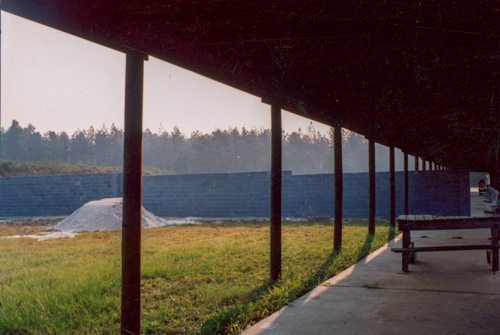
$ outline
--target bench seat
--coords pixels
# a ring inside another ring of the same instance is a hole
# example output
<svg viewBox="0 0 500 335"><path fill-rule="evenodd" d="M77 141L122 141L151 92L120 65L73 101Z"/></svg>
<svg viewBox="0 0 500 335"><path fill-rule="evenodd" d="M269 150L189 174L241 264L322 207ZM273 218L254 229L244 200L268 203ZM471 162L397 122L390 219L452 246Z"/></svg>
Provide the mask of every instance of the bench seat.
<svg viewBox="0 0 500 335"><path fill-rule="evenodd" d="M415 262L417 252L449 251L468 250L487 250L489 261L491 257L491 264L493 272L499 271L499 257L498 230L500 223L500 217L475 217L453 216L448 217L428 215L400 215L398 218L398 229L403 232L402 248L392 248L392 252L402 253L402 270L409 273L409 265ZM491 244L479 245L465 245L437 246L415 247L411 241L411 231L432 230L478 229L482 229L488 227L491 231Z"/></svg>
<svg viewBox="0 0 500 335"><path fill-rule="evenodd" d="M399 248L391 248L391 252L392 251L396 253L409 252L424 252L445 251L449 251L472 250L500 250L500 245L494 246L490 244L488 245L466 245L444 246L433 246L421 247Z"/></svg>

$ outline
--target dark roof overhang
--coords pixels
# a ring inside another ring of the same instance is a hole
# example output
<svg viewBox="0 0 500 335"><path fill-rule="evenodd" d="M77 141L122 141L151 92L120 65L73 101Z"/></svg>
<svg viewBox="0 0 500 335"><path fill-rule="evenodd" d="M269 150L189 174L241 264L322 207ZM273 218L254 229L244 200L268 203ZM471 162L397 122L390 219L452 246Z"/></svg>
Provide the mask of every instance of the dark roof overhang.
<svg viewBox="0 0 500 335"><path fill-rule="evenodd" d="M120 51L137 50L195 72L262 98L294 113L331 125L339 123L345 128L362 134L382 144L395 146L410 154L453 168L464 168L473 171L492 171L496 163L500 138L499 87L498 83L500 51L500 4L496 1L469 0L454 2L441 0L429 2L409 1L362 2L352 1L274 1L112 0L105 1L89 0L3 0L2 10Z"/></svg>

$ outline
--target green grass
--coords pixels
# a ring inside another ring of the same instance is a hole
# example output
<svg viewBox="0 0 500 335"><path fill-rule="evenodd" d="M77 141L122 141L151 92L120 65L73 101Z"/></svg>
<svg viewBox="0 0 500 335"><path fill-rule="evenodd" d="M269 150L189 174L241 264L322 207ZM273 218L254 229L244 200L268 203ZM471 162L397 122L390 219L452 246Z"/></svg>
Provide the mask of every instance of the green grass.
<svg viewBox="0 0 500 335"><path fill-rule="evenodd" d="M115 173L122 172L122 167L110 167L79 164L77 165L59 162L18 162L2 160L0 163L0 177L40 176L49 175L87 174L110 173ZM143 169L143 175L157 175L174 174L174 172L163 170L153 167L144 166Z"/></svg>
<svg viewBox="0 0 500 335"><path fill-rule="evenodd" d="M342 271L387 242L394 234L394 230L379 222L375 236L368 235L366 221L352 221L343 228L343 249L340 254L332 253L333 228L331 223L299 223L283 222L283 278L276 282L269 281L269 228L267 222L234 223L219 225L184 226L143 230L142 297L142 329L144 334L237 334L304 294L330 277ZM72 239L49 240L41 242L29 239L0 239L0 334L115 334L119 331L120 313L120 278L121 266L120 247L121 231L84 233ZM16 234L13 228L9 233Z"/></svg>
<svg viewBox="0 0 500 335"><path fill-rule="evenodd" d="M370 289L377 289L381 288L381 284L379 282L375 282L370 284L366 283L364 284L363 285L362 287Z"/></svg>

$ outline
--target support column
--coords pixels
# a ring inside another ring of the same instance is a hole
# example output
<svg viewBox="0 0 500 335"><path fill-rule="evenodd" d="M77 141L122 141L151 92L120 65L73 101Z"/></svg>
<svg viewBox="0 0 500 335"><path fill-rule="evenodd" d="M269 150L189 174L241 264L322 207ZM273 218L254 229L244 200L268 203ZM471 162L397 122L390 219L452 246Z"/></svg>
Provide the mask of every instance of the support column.
<svg viewBox="0 0 500 335"><path fill-rule="evenodd" d="M334 127L334 153L335 193L334 224L334 251L341 251L342 239L342 221L343 191L343 179L342 144L342 128L339 124Z"/></svg>
<svg viewBox="0 0 500 335"><path fill-rule="evenodd" d="M370 139L369 142L369 214L368 220L369 226L369 233L374 235L375 231L375 194L376 196L375 187L375 142Z"/></svg>
<svg viewBox="0 0 500 335"><path fill-rule="evenodd" d="M493 249L492 252L492 269L494 272L499 271L499 250L497 249ZM489 229L491 230L491 244L494 245L498 245L498 228L499 228L497 224L495 224L493 228Z"/></svg>
<svg viewBox="0 0 500 335"><path fill-rule="evenodd" d="M422 170L425 171L426 171L426 160L422 159Z"/></svg>
<svg viewBox="0 0 500 335"><path fill-rule="evenodd" d="M144 60L148 60L148 56L134 51L129 51L126 55L125 111L124 142L123 183L122 243L122 283L121 306L121 335L140 335L141 291L141 241L142 171L142 140L143 100L143 78Z"/></svg>
<svg viewBox="0 0 500 335"><path fill-rule="evenodd" d="M390 226L395 226L396 221L395 214L396 210L395 187L395 151L393 146L390 146L389 150L390 162L390 217Z"/></svg>
<svg viewBox="0 0 500 335"><path fill-rule="evenodd" d="M417 155L415 155L415 160L414 169L415 171L419 171L419 159Z"/></svg>
<svg viewBox="0 0 500 335"><path fill-rule="evenodd" d="M409 200L408 196L409 192L408 187L408 154L406 153L404 153L404 214L407 215L408 215L409 204L408 200Z"/></svg>
<svg viewBox="0 0 500 335"><path fill-rule="evenodd" d="M492 174L490 171L490 184L495 190L500 191L500 132L499 134L499 138L498 138L496 154L496 159L494 164Z"/></svg>
<svg viewBox="0 0 500 335"><path fill-rule="evenodd" d="M272 147L271 162L271 195L270 200L271 204L270 211L271 220L270 225L270 275L272 280L278 280L281 276L281 213L282 209L281 205L282 195L282 135L281 112L281 108L275 105L271 105L271 142Z"/></svg>

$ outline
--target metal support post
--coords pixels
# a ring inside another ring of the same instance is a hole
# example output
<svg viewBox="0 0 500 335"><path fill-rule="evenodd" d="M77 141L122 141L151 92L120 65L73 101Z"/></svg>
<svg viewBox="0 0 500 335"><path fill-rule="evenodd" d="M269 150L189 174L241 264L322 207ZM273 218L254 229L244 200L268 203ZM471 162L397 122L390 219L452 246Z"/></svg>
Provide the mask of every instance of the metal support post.
<svg viewBox="0 0 500 335"><path fill-rule="evenodd" d="M490 185L497 190L500 190L500 132L499 134L496 152L496 158L493 169L492 173L490 173Z"/></svg>
<svg viewBox="0 0 500 335"><path fill-rule="evenodd" d="M403 252L402 257L402 271L405 272L409 272L410 257L410 253L408 252ZM403 248L409 248L411 243L411 232L408 230L404 230L403 233L402 244Z"/></svg>
<svg viewBox="0 0 500 335"><path fill-rule="evenodd" d="M121 335L140 335L141 313L141 244L142 172L142 135L143 105L143 86L144 62L148 56L134 51L129 51L126 55L125 111L123 182L122 245L122 283L121 306Z"/></svg>
<svg viewBox="0 0 500 335"><path fill-rule="evenodd" d="M390 226L395 226L395 207L396 203L395 194L395 151L393 146L390 146L389 150L390 162L390 216Z"/></svg>
<svg viewBox="0 0 500 335"><path fill-rule="evenodd" d="M418 156L415 155L414 157L415 157L414 169L415 171L419 171L419 160Z"/></svg>
<svg viewBox="0 0 500 335"><path fill-rule="evenodd" d="M408 193L409 195L408 184L408 154L406 153L404 153L404 215L408 215L409 204Z"/></svg>
<svg viewBox="0 0 500 335"><path fill-rule="evenodd" d="M499 271L499 250L497 249L492 249L492 269L494 272ZM491 227L491 244L494 245L498 245L498 228L499 228L497 224L496 223L492 229Z"/></svg>
<svg viewBox="0 0 500 335"><path fill-rule="evenodd" d="M426 171L426 160L422 159L422 170L425 171Z"/></svg>
<svg viewBox="0 0 500 335"><path fill-rule="evenodd" d="M335 193L334 224L334 250L339 251L341 250L342 240L342 217L343 195L343 184L342 139L342 129L340 125L334 126L334 153Z"/></svg>
<svg viewBox="0 0 500 335"><path fill-rule="evenodd" d="M369 219L369 233L374 235L375 231L375 197L376 193L375 188L375 142L370 139L369 142Z"/></svg>
<svg viewBox="0 0 500 335"><path fill-rule="evenodd" d="M271 216L270 229L270 273L272 281L281 278L281 219L282 183L282 133L281 108L275 105L271 105L271 144L272 148L271 159L271 195L270 199L271 203L270 212Z"/></svg>

